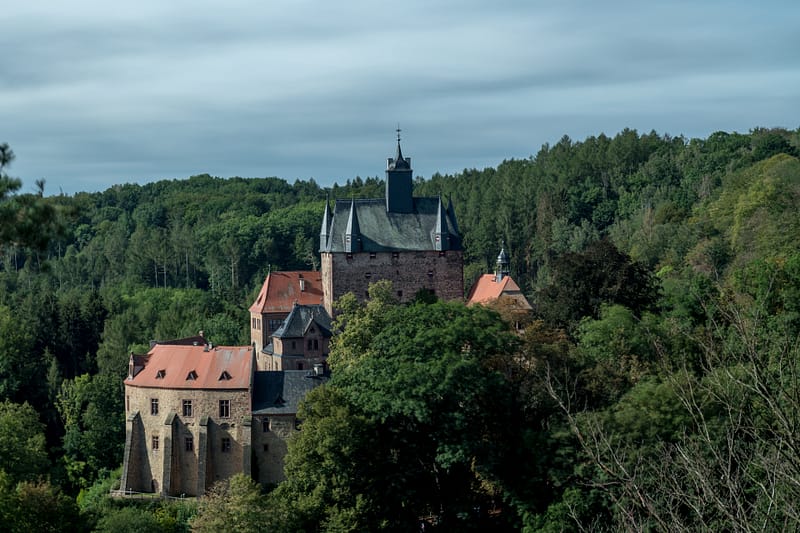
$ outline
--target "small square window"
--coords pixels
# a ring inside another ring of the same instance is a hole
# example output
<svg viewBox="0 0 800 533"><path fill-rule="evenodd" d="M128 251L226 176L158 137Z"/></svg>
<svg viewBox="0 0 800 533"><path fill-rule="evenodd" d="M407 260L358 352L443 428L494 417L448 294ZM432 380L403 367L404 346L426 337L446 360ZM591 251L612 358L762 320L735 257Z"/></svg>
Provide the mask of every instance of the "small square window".
<svg viewBox="0 0 800 533"><path fill-rule="evenodd" d="M157 398L152 398L151 401L151 415L158 415L159 411L159 402Z"/></svg>
<svg viewBox="0 0 800 533"><path fill-rule="evenodd" d="M224 453L229 453L231 450L231 439L228 437L223 437L221 440L221 451Z"/></svg>
<svg viewBox="0 0 800 533"><path fill-rule="evenodd" d="M269 445L267 444L263 444L263 451L265 452L269 451Z"/></svg>
<svg viewBox="0 0 800 533"><path fill-rule="evenodd" d="M191 400L183 400L182 404L183 416L186 417L192 417L193 415L193 401Z"/></svg>
<svg viewBox="0 0 800 533"><path fill-rule="evenodd" d="M193 442L193 436L186 436L185 439L185 451L190 452L194 451Z"/></svg>
<svg viewBox="0 0 800 533"><path fill-rule="evenodd" d="M230 418L230 400L219 400L219 418Z"/></svg>
<svg viewBox="0 0 800 533"><path fill-rule="evenodd" d="M152 436L151 442L151 446L153 451L158 451L159 449L159 437L157 436Z"/></svg>

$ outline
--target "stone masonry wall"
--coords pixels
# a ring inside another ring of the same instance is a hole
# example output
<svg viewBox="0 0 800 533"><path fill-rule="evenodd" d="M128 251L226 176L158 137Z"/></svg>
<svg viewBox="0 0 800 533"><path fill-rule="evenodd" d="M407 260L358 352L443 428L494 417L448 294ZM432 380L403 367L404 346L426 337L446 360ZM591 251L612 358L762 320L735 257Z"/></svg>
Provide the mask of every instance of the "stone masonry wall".
<svg viewBox="0 0 800 533"><path fill-rule="evenodd" d="M285 479L283 468L285 456L287 452L287 441L292 434L296 432L294 415L275 415L271 416L255 416L253 422L253 446L257 462L257 481L263 485L276 484ZM264 420L268 421L265 429Z"/></svg>
<svg viewBox="0 0 800 533"><path fill-rule="evenodd" d="M141 490L163 492L174 495L196 495L198 483L200 429L199 425L201 417L208 416L208 450L206 460L205 484L208 489L214 482L242 471L250 459L249 454L251 406L249 391L242 390L158 389L126 386L126 416L138 410L141 421L140 430L145 436L132 436L132 442L141 441L147 449L136 462L142 472L137 477L154 483L143 483ZM230 418L219 418L219 400L230 400ZM164 487L164 465L171 460L171 486ZM183 416L183 400L192 400L192 417ZM157 415L151 415L151 401L154 397L159 400L159 411ZM222 438L230 438L230 451L222 451ZM159 436L159 450L152 449L152 436ZM165 424L171 412L176 414L175 419L170 426ZM172 458L166 458L168 440L172 445ZM192 450L187 450L186 437L191 437ZM131 424L133 430L138 425Z"/></svg>
<svg viewBox="0 0 800 533"><path fill-rule="evenodd" d="M410 302L421 288L433 291L438 298L445 300L463 300L463 268L462 251L424 251L361 253L350 254L340 253L322 253L322 279L325 297L325 307L331 314L332 302L348 292L353 292L360 301L366 300L369 283L385 279L392 281L396 297L402 302Z"/></svg>

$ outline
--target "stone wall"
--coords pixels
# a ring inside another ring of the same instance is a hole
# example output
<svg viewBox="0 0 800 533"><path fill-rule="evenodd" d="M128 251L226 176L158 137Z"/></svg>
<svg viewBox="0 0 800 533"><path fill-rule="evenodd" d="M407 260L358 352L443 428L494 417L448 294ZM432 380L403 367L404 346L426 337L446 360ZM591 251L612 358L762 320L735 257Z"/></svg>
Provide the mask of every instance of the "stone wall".
<svg viewBox="0 0 800 533"><path fill-rule="evenodd" d="M285 479L284 470L284 459L287 452L287 441L295 431L295 415L274 415L272 416L258 416L253 418L253 449L255 453L256 462L257 481L265 485L276 484ZM264 420L267 420L266 432L264 426Z"/></svg>
<svg viewBox="0 0 800 533"><path fill-rule="evenodd" d="M421 288L431 291L439 298L445 300L463 300L463 266L462 251L431 251L385 252L348 254L342 253L322 253L322 279L325 298L324 305L330 314L332 310L332 302L350 291L361 301L366 299L369 284L384 279L392 281L396 297L402 302L410 302Z"/></svg>
<svg viewBox="0 0 800 533"><path fill-rule="evenodd" d="M238 472L249 471L250 455L250 429L251 411L249 390L160 389L126 386L126 405L129 411L126 415L139 411L140 424L129 422L132 459L128 461L127 470L122 476L130 480L139 479L136 490L161 492L173 495L197 495L199 485L208 488L216 481L227 478ZM219 400L230 400L230 418L219 418ZM208 420L203 438L206 442L206 456L201 458L201 420L205 416ZM183 417L183 400L192 400L192 416ZM154 397L160 401L158 415L151 415L151 401ZM222 451L222 438L230 438L230 451ZM153 437L158 437L159 445L157 450L153 450ZM136 445L145 449L134 455ZM191 438L191 450L187 449L187 437ZM134 476L134 468L138 468L139 474Z"/></svg>

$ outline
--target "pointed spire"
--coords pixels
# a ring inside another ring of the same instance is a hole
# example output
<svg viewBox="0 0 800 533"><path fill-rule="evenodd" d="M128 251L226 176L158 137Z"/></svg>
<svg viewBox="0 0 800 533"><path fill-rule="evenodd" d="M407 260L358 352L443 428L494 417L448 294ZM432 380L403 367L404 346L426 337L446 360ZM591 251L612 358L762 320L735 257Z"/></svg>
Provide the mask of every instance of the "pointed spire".
<svg viewBox="0 0 800 533"><path fill-rule="evenodd" d="M328 250L328 242L330 234L331 228L331 216L329 206L329 195L326 195L325 209L323 214L323 218L321 226L320 237L320 247L319 251L323 252Z"/></svg>
<svg viewBox="0 0 800 533"><path fill-rule="evenodd" d="M433 232L434 242L434 250L443 251L448 250L450 247L449 236L450 238L447 221L447 216L442 201L441 196L439 196L438 200L436 224Z"/></svg>
<svg viewBox="0 0 800 533"><path fill-rule="evenodd" d="M346 253L353 253L361 251L361 240L358 219L354 199L351 199L351 205L344 237L344 247Z"/></svg>
<svg viewBox="0 0 800 533"><path fill-rule="evenodd" d="M452 226L452 230L453 230L455 234L460 235L460 229L459 229L455 213L452 199L452 195L448 194L448 202L447 213Z"/></svg>
<svg viewBox="0 0 800 533"><path fill-rule="evenodd" d="M509 275L509 259L504 248L504 242L501 245L501 250L497 258L495 276L497 282L500 282L505 277Z"/></svg>

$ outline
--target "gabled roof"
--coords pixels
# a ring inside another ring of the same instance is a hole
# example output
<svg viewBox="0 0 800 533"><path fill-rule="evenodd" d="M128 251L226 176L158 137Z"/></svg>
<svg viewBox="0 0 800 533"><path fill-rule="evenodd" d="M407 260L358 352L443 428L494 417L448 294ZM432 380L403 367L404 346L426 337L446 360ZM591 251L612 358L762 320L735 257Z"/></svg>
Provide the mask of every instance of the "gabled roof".
<svg viewBox="0 0 800 533"><path fill-rule="evenodd" d="M288 338L303 337L312 325L316 325L321 330L324 337L331 337L331 321L330 317L325 309L322 305L294 305L292 310L283 323L273 334L274 337L283 338Z"/></svg>
<svg viewBox="0 0 800 533"><path fill-rule="evenodd" d="M320 376L314 376L313 372L306 370L288 371L256 371L254 377L254 386L252 410L254 415L271 415L280 414L287 415L296 414L299 403L309 391L326 381L328 377Z"/></svg>
<svg viewBox="0 0 800 533"><path fill-rule="evenodd" d="M206 345L155 344L148 353L144 368L133 377L128 377L125 381L126 385L141 387L172 389L249 389L251 381L253 350L251 346L213 347ZM225 371L230 378L225 378Z"/></svg>
<svg viewBox="0 0 800 533"><path fill-rule="evenodd" d="M322 252L346 252L345 237L351 214L351 206L355 211L354 216L358 221L359 238L362 252L405 251L435 251L435 233L437 226L437 218L440 214L440 199L436 197L414 197L412 201L412 210L408 213L387 212L385 198L371 199L337 200L334 205L327 247ZM446 210L442 210L443 219L440 225L449 233L450 250L461 250L461 239L456 230L457 226L452 213Z"/></svg>
<svg viewBox="0 0 800 533"><path fill-rule="evenodd" d="M525 309L530 309L532 308L519 287L510 276L503 276L499 283L495 274L483 274L473 286L469 294L467 301L467 305L481 304L487 304L501 297L509 297L519 302L520 306Z"/></svg>
<svg viewBox="0 0 800 533"><path fill-rule="evenodd" d="M310 305L321 304L323 300L322 280L320 271L287 271L283 272L271 272L267 277L255 301L248 310L252 313L289 313L295 303L303 305Z"/></svg>

